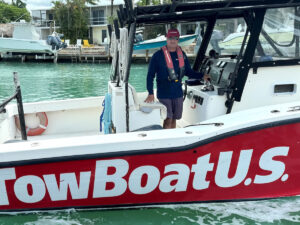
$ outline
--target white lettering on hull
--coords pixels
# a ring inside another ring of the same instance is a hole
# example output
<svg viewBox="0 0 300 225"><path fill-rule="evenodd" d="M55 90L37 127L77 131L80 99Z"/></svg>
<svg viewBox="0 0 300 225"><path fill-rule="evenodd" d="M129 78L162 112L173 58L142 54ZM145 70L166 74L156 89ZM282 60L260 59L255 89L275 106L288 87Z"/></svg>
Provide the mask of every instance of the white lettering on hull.
<svg viewBox="0 0 300 225"><path fill-rule="evenodd" d="M165 193L172 192L172 191L179 192L186 191L187 189L190 174L190 170L188 166L184 164L170 164L172 165L167 165L165 168L164 174L166 174L172 172L176 172L176 174L168 175L165 176L161 181L159 185L159 187L160 191ZM176 181L175 184L172 185L172 181L173 182Z"/></svg>
<svg viewBox="0 0 300 225"><path fill-rule="evenodd" d="M210 181L207 181L206 178L207 174L209 171L213 171L214 163L211 163L209 162L210 158L210 154L207 154L207 155L200 157L197 160L197 164L193 165L192 168L192 172L194 172L195 173L193 183L193 188L196 190L201 190L206 189L209 187Z"/></svg>
<svg viewBox="0 0 300 225"><path fill-rule="evenodd" d="M266 171L271 171L271 174L263 176L261 175L256 175L255 178L254 183L259 184L270 183L275 181L280 178L283 174L285 170L285 165L284 163L279 161L273 160L273 157L278 156L286 156L288 155L289 147L276 147L270 149L262 154L261 159L260 157L259 164L260 168Z"/></svg>
<svg viewBox="0 0 300 225"><path fill-rule="evenodd" d="M108 197L119 196L121 195L126 191L127 187L127 183L125 179L123 178L127 173L129 169L129 165L127 161L125 160L120 159L117 159L113 160L105 160L97 161L96 164L95 180L94 187L93 197L95 198ZM114 174L108 174L108 169L112 167L116 170ZM107 190L107 183L113 183L114 185L113 189Z"/></svg>
<svg viewBox="0 0 300 225"><path fill-rule="evenodd" d="M198 191L208 189L213 178L216 185L221 188L228 188L236 186L244 182L245 186L249 186L252 182L252 178L247 178L248 172L251 165L253 149L240 151L239 157L233 160L234 151L219 152L218 162L212 164L211 154L207 154L197 158L196 163L192 165L188 165L180 163L165 165L161 172L155 165L143 165L129 170L130 166L128 161L124 159L116 159L100 160L96 161L95 174L90 171L80 172L76 178L76 172L56 174L46 174L42 176L28 175L16 177L16 173L15 168L10 168L0 169L0 206L5 206L10 204L9 199L11 194L7 192L7 182L13 182L13 190L17 199L24 203L37 203L41 201L45 198L46 194L50 196L51 201L62 201L74 199L87 199L91 187L92 198L116 197L122 195L127 191L137 195L146 195L156 190L165 193L187 191L189 183L191 183L191 188ZM262 184L271 183L280 179L284 183L288 178L288 174L284 174L285 170L285 164L277 158L274 161L273 157L287 157L290 147L282 146L269 149L262 154L258 162L253 163L259 166L262 171L268 171L267 175L254 174L254 184ZM234 176L229 177L233 161L236 167ZM215 171L214 177L211 176L213 171ZM72 199L67 199L69 195Z"/></svg>
<svg viewBox="0 0 300 225"><path fill-rule="evenodd" d="M8 168L4 169L0 169L0 205L9 205L9 203L7 191L5 181L9 180L13 180L16 179L15 169L13 168Z"/></svg>
<svg viewBox="0 0 300 225"><path fill-rule="evenodd" d="M240 154L240 159L239 157L237 168L234 177L230 178L228 176L229 171L232 158L233 152L221 152L219 158L218 164L216 172L215 179L216 184L220 187L231 187L235 186L239 184L244 180L247 175L249 168L251 160L253 150L242 150Z"/></svg>
<svg viewBox="0 0 300 225"><path fill-rule="evenodd" d="M46 188L44 182L40 177L31 175L27 175L29 176L24 176L17 179L14 185L14 191L16 196L21 202L28 203L35 203L41 201L44 197L46 193ZM32 192L33 193L29 193L29 185L31 186Z"/></svg>
<svg viewBox="0 0 300 225"><path fill-rule="evenodd" d="M88 193L90 181L91 173L90 171L88 172L80 172L79 185L78 187L78 181L77 181L75 173L64 173L60 175L60 177L59 186L57 180L54 174L46 175L43 176L51 199L52 201L56 201L67 200L68 189L69 189L72 197L72 199L84 199L88 197Z"/></svg>
<svg viewBox="0 0 300 225"><path fill-rule="evenodd" d="M160 173L158 169L156 167L152 166L142 166L137 168L131 173L131 174L129 178L129 188L132 193L140 195L142 194L146 194L151 192L156 188L159 183L160 179ZM145 174L147 177L146 185L142 186L142 178Z"/></svg>

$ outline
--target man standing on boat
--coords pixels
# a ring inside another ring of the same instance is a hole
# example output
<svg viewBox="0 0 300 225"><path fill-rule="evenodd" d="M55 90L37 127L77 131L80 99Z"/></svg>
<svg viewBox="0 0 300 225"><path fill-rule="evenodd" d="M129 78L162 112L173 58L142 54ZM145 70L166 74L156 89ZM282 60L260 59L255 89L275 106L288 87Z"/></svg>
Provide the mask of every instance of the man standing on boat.
<svg viewBox="0 0 300 225"><path fill-rule="evenodd" d="M145 101L146 103L154 102L153 82L156 75L157 89L157 97L160 102L167 107L167 117L163 125L164 129L176 128L176 120L180 120L182 116L183 106L183 94L182 87L181 83L183 76L187 75L190 78L202 79L202 76L205 80L209 78L209 76L193 71L188 60L186 55L181 49L178 45L180 35L178 29L170 29L167 34L167 45L163 47L152 56L149 66L147 78L147 89L149 94Z"/></svg>

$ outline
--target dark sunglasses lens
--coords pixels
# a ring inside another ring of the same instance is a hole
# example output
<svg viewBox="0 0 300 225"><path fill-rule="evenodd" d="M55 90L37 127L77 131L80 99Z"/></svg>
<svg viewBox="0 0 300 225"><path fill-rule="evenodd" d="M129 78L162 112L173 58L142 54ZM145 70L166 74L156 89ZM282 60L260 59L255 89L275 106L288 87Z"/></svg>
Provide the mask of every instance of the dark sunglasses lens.
<svg viewBox="0 0 300 225"><path fill-rule="evenodd" d="M178 37L170 37L167 39L172 40L178 40Z"/></svg>

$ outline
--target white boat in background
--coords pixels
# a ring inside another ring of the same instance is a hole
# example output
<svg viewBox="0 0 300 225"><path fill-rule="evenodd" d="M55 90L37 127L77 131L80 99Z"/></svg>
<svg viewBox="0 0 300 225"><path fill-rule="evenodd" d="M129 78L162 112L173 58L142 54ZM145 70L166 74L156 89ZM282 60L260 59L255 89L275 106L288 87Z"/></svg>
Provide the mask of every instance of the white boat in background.
<svg viewBox="0 0 300 225"><path fill-rule="evenodd" d="M39 53L52 55L56 53L62 46L62 44L54 45L50 45L48 41L44 40L40 40L40 36L33 25L24 21L20 22L13 23L13 34L11 38L0 37L0 53L5 54L35 54ZM57 37L57 33L54 33L53 36Z"/></svg>
<svg viewBox="0 0 300 225"><path fill-rule="evenodd" d="M48 53L52 54L56 51L55 50L53 51L51 46L47 44L45 40L32 40L20 39L10 38L12 39L6 38L0 38L0 52L8 54L9 53Z"/></svg>
<svg viewBox="0 0 300 225"><path fill-rule="evenodd" d="M284 26L279 22L276 21L271 18L266 17L265 19L266 23L263 29L262 35L260 35L259 39L260 43L264 48L265 54L270 55L274 52L273 47L269 44L270 40L273 42L276 47L277 53L279 55L285 55L292 56L294 53L294 44L295 40L294 39L295 33L299 34L300 31L299 28L294 28L293 19L293 15L290 13L288 13L287 17L284 22L286 22ZM238 54L243 41L243 37L245 36L246 28L240 24L236 32L230 34L223 40L219 40L219 47L222 54ZM279 45L276 43L280 43Z"/></svg>

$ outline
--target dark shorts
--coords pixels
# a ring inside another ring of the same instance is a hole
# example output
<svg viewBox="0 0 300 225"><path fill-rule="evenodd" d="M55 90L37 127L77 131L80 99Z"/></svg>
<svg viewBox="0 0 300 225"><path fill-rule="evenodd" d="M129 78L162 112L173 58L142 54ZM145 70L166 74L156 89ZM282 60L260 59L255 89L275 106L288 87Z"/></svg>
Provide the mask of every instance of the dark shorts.
<svg viewBox="0 0 300 225"><path fill-rule="evenodd" d="M179 120L177 119L181 119L183 110L183 98L181 97L182 98L170 99L159 99L160 103L161 103L166 106L167 110L167 118Z"/></svg>

